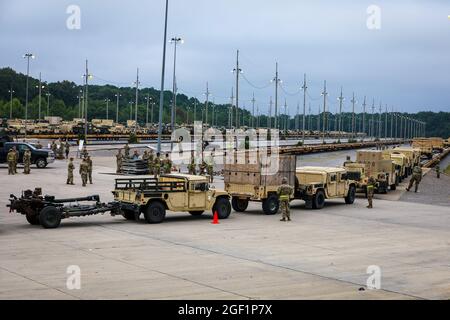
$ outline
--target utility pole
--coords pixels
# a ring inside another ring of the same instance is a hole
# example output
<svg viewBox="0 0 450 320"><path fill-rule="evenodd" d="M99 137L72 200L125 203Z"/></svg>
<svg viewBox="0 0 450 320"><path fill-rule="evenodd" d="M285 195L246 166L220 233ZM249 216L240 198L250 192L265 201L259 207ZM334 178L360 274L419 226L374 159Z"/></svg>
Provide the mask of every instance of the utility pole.
<svg viewBox="0 0 450 320"><path fill-rule="evenodd" d="M232 86L230 101L230 106L228 112L228 128L231 129L232 127L233 117L233 113L234 95L234 89Z"/></svg>
<svg viewBox="0 0 450 320"><path fill-rule="evenodd" d="M304 144L305 140L305 124L306 106L306 92L307 94L306 72L304 75L304 82L302 87L303 93L303 110L302 129L302 144ZM298 120L298 109L297 108L297 121ZM297 122L297 125L296 130L298 130L298 121Z"/></svg>
<svg viewBox="0 0 450 320"><path fill-rule="evenodd" d="M151 100L150 96L148 92L147 97L145 97L146 103L146 124L148 124L149 107L149 104L152 99Z"/></svg>
<svg viewBox="0 0 450 320"><path fill-rule="evenodd" d="M138 101L139 91L138 93L139 87L139 68L137 68L137 72L135 86L136 84L135 91L136 89L135 96L135 132L136 132L138 124Z"/></svg>
<svg viewBox="0 0 450 320"><path fill-rule="evenodd" d="M13 101L13 93L15 93L15 92L12 87L12 86L11 84L11 89L7 91L10 93L10 117L8 118L12 119L12 111L13 107L12 109Z"/></svg>
<svg viewBox="0 0 450 320"><path fill-rule="evenodd" d="M378 137L381 141L382 134L381 136L381 128L382 120L381 122L382 116L382 104L380 100L379 112L378 123Z"/></svg>
<svg viewBox="0 0 450 320"><path fill-rule="evenodd" d="M195 98L194 103L194 121L192 122L196 123L194 122L198 119L196 119L197 105L197 98Z"/></svg>
<svg viewBox="0 0 450 320"><path fill-rule="evenodd" d="M366 134L367 134L365 125L366 121L365 119L366 115L366 105L367 107L366 100L366 96L364 96L363 108L362 123L362 132Z"/></svg>
<svg viewBox="0 0 450 320"><path fill-rule="evenodd" d="M393 130L394 114L394 108L392 107L391 117L390 126L390 139L392 140L394 136Z"/></svg>
<svg viewBox="0 0 450 320"><path fill-rule="evenodd" d="M321 131L320 120L321 107L319 103L318 115L317 120L317 131L319 132Z"/></svg>
<svg viewBox="0 0 450 320"><path fill-rule="evenodd" d="M309 103L308 116L308 130L310 131L312 130L311 123L312 118L311 109L311 103Z"/></svg>
<svg viewBox="0 0 450 320"><path fill-rule="evenodd" d="M387 131L388 133L388 107L386 103L385 110L385 132L384 137L386 141L387 139L387 135L388 137Z"/></svg>
<svg viewBox="0 0 450 320"><path fill-rule="evenodd" d="M174 45L174 56L173 77L173 100L172 98L173 103L171 111L171 129L173 133L175 127L176 121L176 98L177 94L176 73L176 64L177 50L177 46L178 42L183 43L183 40L179 37L175 37L171 39L171 43L175 44Z"/></svg>
<svg viewBox="0 0 450 320"><path fill-rule="evenodd" d="M284 131L288 130L287 129L287 102L285 98L284 111L285 115L284 120ZM280 125L283 127L283 124Z"/></svg>
<svg viewBox="0 0 450 320"><path fill-rule="evenodd" d="M209 97L210 95L208 81L206 84L206 90L205 94L206 98L205 109L205 124L208 125L208 111Z"/></svg>
<svg viewBox="0 0 450 320"><path fill-rule="evenodd" d="M273 105L272 96L270 97L269 110L269 116L268 121L267 125L268 123L268 128L271 129L272 127L272 107Z"/></svg>
<svg viewBox="0 0 450 320"><path fill-rule="evenodd" d="M342 107L344 99L343 94L343 89L341 85L341 91L339 99L338 97L339 103L339 120L338 125L339 137L339 141L342 137Z"/></svg>
<svg viewBox="0 0 450 320"><path fill-rule="evenodd" d="M326 87L326 79L324 82L324 90L322 93L324 99L323 112L323 128L322 139L322 143L325 144L325 140L326 126L327 121L326 116L326 101L328 93L327 94Z"/></svg>
<svg viewBox="0 0 450 320"><path fill-rule="evenodd" d="M116 101L116 123L119 123L119 99L121 96L119 93L119 91L116 95L115 93Z"/></svg>
<svg viewBox="0 0 450 320"><path fill-rule="evenodd" d="M256 103L255 97L253 92L253 96L251 101L252 103L252 114L251 127L254 128L255 126L254 127L255 111L255 101Z"/></svg>
<svg viewBox="0 0 450 320"><path fill-rule="evenodd" d="M159 108L159 112L158 133L158 137L157 152L160 153L161 151L162 126L163 105L164 103L164 88L165 66L166 51L167 33L168 11L168 0L166 0L165 13L165 25L164 29L163 52L162 65L161 80L160 101Z"/></svg>
<svg viewBox="0 0 450 320"><path fill-rule="evenodd" d="M47 98L47 116L50 116L49 107L49 101L50 93L47 92L46 94Z"/></svg>
<svg viewBox="0 0 450 320"><path fill-rule="evenodd" d="M38 87L39 91L37 92L39 92L38 107L38 120L42 119L41 118L41 92L44 87L45 89L45 86L42 86L41 83L41 71L39 74L39 83Z"/></svg>
<svg viewBox="0 0 450 320"><path fill-rule="evenodd" d="M80 94L77 95L78 100L79 104L78 113L78 118L82 117L81 116L81 91Z"/></svg>
<svg viewBox="0 0 450 320"><path fill-rule="evenodd" d="M233 68L233 72L235 72L236 76L236 99L235 114L236 118L235 123L235 128L237 129L239 126L239 120L238 116L239 112L239 75L242 71L239 66L239 50L237 50L236 59L236 66L234 70Z"/></svg>
<svg viewBox="0 0 450 320"><path fill-rule="evenodd" d="M85 75L85 97L84 101L85 105L85 144L87 144L88 128L88 80L90 76L89 74L88 67L88 61L86 58L86 63L85 68L86 66Z"/></svg>
<svg viewBox="0 0 450 320"><path fill-rule="evenodd" d="M274 80L275 82L275 109L274 122L274 126L277 130L279 128L278 119L278 87L279 83L278 68L278 61L276 64L276 71Z"/></svg>
<svg viewBox="0 0 450 320"><path fill-rule="evenodd" d="M356 104L355 95L353 91L351 103L352 103L352 122L351 131L352 139L355 139L355 133L356 129L355 125L355 102Z"/></svg>
<svg viewBox="0 0 450 320"><path fill-rule="evenodd" d="M375 122L374 124L375 118L374 119L375 103L373 98L373 102L371 110L372 110L371 124L370 125L371 137L375 138Z"/></svg>

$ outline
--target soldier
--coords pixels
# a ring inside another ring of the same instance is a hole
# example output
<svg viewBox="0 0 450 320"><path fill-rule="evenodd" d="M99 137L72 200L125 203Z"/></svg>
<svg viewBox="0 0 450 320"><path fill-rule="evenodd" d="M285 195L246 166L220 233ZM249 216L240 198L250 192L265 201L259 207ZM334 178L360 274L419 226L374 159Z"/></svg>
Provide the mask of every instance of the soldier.
<svg viewBox="0 0 450 320"><path fill-rule="evenodd" d="M88 165L88 175L89 183L92 184L92 176L93 164L91 159L89 155L86 159L86 161Z"/></svg>
<svg viewBox="0 0 450 320"><path fill-rule="evenodd" d="M24 153L23 158L24 170L24 174L30 174L31 158L31 151L27 149Z"/></svg>
<svg viewBox="0 0 450 320"><path fill-rule="evenodd" d="M351 158L352 157L348 156L347 155L346 160L343 165L344 166L347 164L352 163Z"/></svg>
<svg viewBox="0 0 450 320"><path fill-rule="evenodd" d="M415 191L417 194L418 190L418 186L421 181L422 177L422 171L421 166L416 165L413 169L413 173L408 186L405 190L410 191L411 188L414 183L415 183Z"/></svg>
<svg viewBox="0 0 450 320"><path fill-rule="evenodd" d="M130 155L130 148L127 142L126 145L124 147L124 154L127 159Z"/></svg>
<svg viewBox="0 0 450 320"><path fill-rule="evenodd" d="M279 221L291 221L290 216L290 198L293 194L294 192L294 188L288 184L288 180L285 176L282 179L282 184L278 189L277 193L279 198L280 204L280 208L282 213L282 217Z"/></svg>
<svg viewBox="0 0 450 320"><path fill-rule="evenodd" d="M16 154L13 149L14 148L10 148L8 154L7 153L8 171L8 175L13 175L15 174L14 165L15 167L16 158Z"/></svg>
<svg viewBox="0 0 450 320"><path fill-rule="evenodd" d="M55 141L53 140L51 145L51 149L54 153L56 157L57 150L57 146Z"/></svg>
<svg viewBox="0 0 450 320"><path fill-rule="evenodd" d="M58 159L65 159L64 154L64 144L61 142L60 142L58 150Z"/></svg>
<svg viewBox="0 0 450 320"><path fill-rule="evenodd" d="M81 159L83 159L87 157L88 156L88 152L86 146L84 146L81 152Z"/></svg>
<svg viewBox="0 0 450 320"><path fill-rule="evenodd" d="M206 166L207 174L209 175L210 179L210 183L214 182L213 181L213 178L214 160L213 152L212 151L210 155L206 160Z"/></svg>
<svg viewBox="0 0 450 320"><path fill-rule="evenodd" d="M41 145L39 141L37 141L36 145L35 145L37 149L42 149L43 148L42 143Z"/></svg>
<svg viewBox="0 0 450 320"><path fill-rule="evenodd" d="M71 157L69 161L68 167L68 171L67 184L74 185L73 178L74 178L73 173L75 167L73 163L73 157Z"/></svg>
<svg viewBox="0 0 450 320"><path fill-rule="evenodd" d="M367 194L368 204L367 208L371 209L372 207L373 209L373 199L376 182L372 175L370 176L367 183Z"/></svg>
<svg viewBox="0 0 450 320"><path fill-rule="evenodd" d="M205 175L206 171L206 167L207 167L206 163L203 159L201 163L199 163L199 175L203 175L201 176Z"/></svg>
<svg viewBox="0 0 450 320"><path fill-rule="evenodd" d="M164 173L166 174L171 173L172 166L172 162L169 156L169 152L168 154L167 152L163 163Z"/></svg>
<svg viewBox="0 0 450 320"><path fill-rule="evenodd" d="M440 179L440 166L438 163L435 167L436 175L437 179Z"/></svg>
<svg viewBox="0 0 450 320"><path fill-rule="evenodd" d="M135 150L132 157L133 160L139 160L139 155L138 150Z"/></svg>
<svg viewBox="0 0 450 320"><path fill-rule="evenodd" d="M82 182L82 186L85 187L86 187L87 182L88 178L89 169L88 165L87 160L88 159L84 158L80 165L79 172L81 176Z"/></svg>
<svg viewBox="0 0 450 320"><path fill-rule="evenodd" d="M153 172L156 179L160 174L161 166L161 164L160 153L157 153L153 163Z"/></svg>
<svg viewBox="0 0 450 320"><path fill-rule="evenodd" d="M196 167L194 154L192 151L191 156L190 164L188 166L188 170L189 174L195 175L196 174L196 170L195 166Z"/></svg>
<svg viewBox="0 0 450 320"><path fill-rule="evenodd" d="M70 145L68 141L69 140L66 140L65 147L65 156L67 160L68 158L68 157L70 150Z"/></svg>
<svg viewBox="0 0 450 320"><path fill-rule="evenodd" d="M14 169L14 173L17 173L17 166L19 159L19 153L15 146L14 145L13 150L15 154Z"/></svg>
<svg viewBox="0 0 450 320"><path fill-rule="evenodd" d="M145 150L142 157L142 160L146 160L144 161L148 162L149 156L149 154L147 150Z"/></svg>
<svg viewBox="0 0 450 320"><path fill-rule="evenodd" d="M150 149L149 156L147 162L148 164L149 174L153 174L154 168L154 156L153 149Z"/></svg>
<svg viewBox="0 0 450 320"><path fill-rule="evenodd" d="M116 172L117 174L121 173L121 169L123 160L123 156L121 150L122 149L119 149L117 154L116 155L116 161L117 167Z"/></svg>

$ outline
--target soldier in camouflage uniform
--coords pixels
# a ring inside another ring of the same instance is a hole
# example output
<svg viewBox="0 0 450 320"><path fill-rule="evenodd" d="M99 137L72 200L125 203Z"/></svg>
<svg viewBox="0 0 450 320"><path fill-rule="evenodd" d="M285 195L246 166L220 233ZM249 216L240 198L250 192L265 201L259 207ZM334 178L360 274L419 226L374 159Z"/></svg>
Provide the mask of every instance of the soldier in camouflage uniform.
<svg viewBox="0 0 450 320"><path fill-rule="evenodd" d="M37 149L42 149L43 148L42 144L38 141L37 142L35 145Z"/></svg>
<svg viewBox="0 0 450 320"><path fill-rule="evenodd" d="M130 154L130 148L128 144L128 142L124 147L124 156L127 158L129 158Z"/></svg>
<svg viewBox="0 0 450 320"><path fill-rule="evenodd" d="M14 172L17 173L17 166L19 159L19 153L15 146L14 145L13 150L15 153L14 169Z"/></svg>
<svg viewBox="0 0 450 320"><path fill-rule="evenodd" d="M88 156L88 152L86 148L86 146L84 146L81 152L81 158L83 159L87 157Z"/></svg>
<svg viewBox="0 0 450 320"><path fill-rule="evenodd" d="M88 179L90 184L92 184L92 177L93 165L92 160L89 155L86 159L86 161L88 165Z"/></svg>
<svg viewBox="0 0 450 320"><path fill-rule="evenodd" d="M207 166L205 161L203 159L201 163L199 163L198 167L199 165L199 175L203 175L202 176L206 174L206 168Z"/></svg>
<svg viewBox="0 0 450 320"><path fill-rule="evenodd" d="M24 174L30 174L31 158L31 152L30 150L26 150L24 153L23 158L24 170Z"/></svg>
<svg viewBox="0 0 450 320"><path fill-rule="evenodd" d="M282 217L279 221L291 221L290 216L290 199L294 192L294 188L288 184L288 180L285 176L282 180L282 185L278 188L277 193L279 198Z"/></svg>
<svg viewBox="0 0 450 320"><path fill-rule="evenodd" d="M161 164L160 153L157 153L153 163L153 171L155 178L159 177L161 169Z"/></svg>
<svg viewBox="0 0 450 320"><path fill-rule="evenodd" d="M194 154L192 151L191 155L190 164L188 166L188 170L189 174L195 175L196 173L196 167Z"/></svg>
<svg viewBox="0 0 450 320"><path fill-rule="evenodd" d="M437 179L440 179L440 168L439 164L435 166L436 175Z"/></svg>
<svg viewBox="0 0 450 320"><path fill-rule="evenodd" d="M116 173L121 173L121 169L123 160L123 156L121 150L122 149L119 149L117 154L116 155L116 163L117 167L116 169Z"/></svg>
<svg viewBox="0 0 450 320"><path fill-rule="evenodd" d="M172 161L168 153L167 152L165 158L163 162L164 173L167 174L171 173L172 165Z"/></svg>
<svg viewBox="0 0 450 320"><path fill-rule="evenodd" d="M145 150L142 156L142 160L146 160L144 161L148 162L149 156L149 154L147 150Z"/></svg>
<svg viewBox="0 0 450 320"><path fill-rule="evenodd" d="M7 154L8 170L8 175L13 175L15 174L14 165L15 167L16 158L16 154L13 149L12 147Z"/></svg>
<svg viewBox="0 0 450 320"><path fill-rule="evenodd" d="M82 182L82 186L85 187L86 187L87 181L88 180L89 166L87 162L87 161L86 157L81 163L80 165L79 172L81 176Z"/></svg>
<svg viewBox="0 0 450 320"><path fill-rule="evenodd" d="M150 150L147 162L148 162L148 164L149 174L153 174L154 172L154 156L153 149L150 149Z"/></svg>
<svg viewBox="0 0 450 320"><path fill-rule="evenodd" d="M351 157L349 156L348 156L347 155L346 160L343 164L344 167L347 163L348 164L353 163L353 161L351 161Z"/></svg>
<svg viewBox="0 0 450 320"><path fill-rule="evenodd" d="M56 157L57 150L57 146L55 141L52 141L51 148L51 149L54 153Z"/></svg>
<svg viewBox="0 0 450 320"><path fill-rule="evenodd" d="M207 174L209 175L210 179L210 184L211 182L212 184L214 176L213 178L214 160L214 156L212 151L210 155L206 160L206 166Z"/></svg>
<svg viewBox="0 0 450 320"><path fill-rule="evenodd" d="M70 145L68 141L69 140L66 140L65 147L65 155L67 160L69 155L70 149Z"/></svg>
<svg viewBox="0 0 450 320"><path fill-rule="evenodd" d="M405 190L410 191L411 188L414 183L415 183L415 192L418 192L418 185L420 184L422 177L422 171L421 166L417 165L413 167L413 173L408 186Z"/></svg>
<svg viewBox="0 0 450 320"><path fill-rule="evenodd" d="M373 208L373 201L374 191L376 186L376 182L373 176L370 176L367 183L367 194L368 204L367 208L369 208L369 209Z"/></svg>
<svg viewBox="0 0 450 320"><path fill-rule="evenodd" d="M73 170L74 172L75 167L73 163L74 158L73 160L72 156L69 161L68 167L68 171L67 184L74 185L73 178L74 180Z"/></svg>

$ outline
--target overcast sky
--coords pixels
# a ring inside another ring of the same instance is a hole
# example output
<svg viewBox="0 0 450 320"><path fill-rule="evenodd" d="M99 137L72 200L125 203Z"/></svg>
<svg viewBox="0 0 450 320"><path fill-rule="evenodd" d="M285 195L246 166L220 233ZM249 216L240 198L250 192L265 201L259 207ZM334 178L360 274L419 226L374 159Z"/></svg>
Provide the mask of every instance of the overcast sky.
<svg viewBox="0 0 450 320"><path fill-rule="evenodd" d="M335 112L338 106L337 98L342 85L345 99L344 110L349 111L352 91L356 93L359 111L365 94L369 105L374 98L378 109L380 102L401 111L415 112L421 110L450 111L450 0L394 0L373 1L357 0L170 0L168 37L179 36L186 41L178 47L177 76L179 92L203 99L207 80L215 103L228 103L234 81L231 71L234 67L236 50L241 52L241 67L244 73L240 83L240 104L250 109L253 92L262 113L267 113L270 96L274 96L274 84L269 84L275 73L275 61L279 62L279 75L283 82L279 94L279 104L283 105L286 98L290 115L296 111L298 102L303 102L303 95L298 93L303 81L303 73L307 74L309 96L307 100L315 113L322 102L320 95L325 79L328 85L330 111ZM31 66L31 75L37 78L40 71L45 81L71 80L81 84L85 58L89 59L90 71L95 77L91 83L105 84L101 79L123 86L130 86L136 76L136 68L139 67L143 86L160 87L163 36L164 0L130 0L126 1L104 0L0 0L0 67L9 66L26 74L26 64L22 56L26 51L37 55ZM81 10L81 29L69 30L65 23L69 16L66 12L69 5L78 5ZM367 27L368 14L367 10L370 5L377 5L381 10L381 30L372 30ZM165 89L171 89L173 65L173 45L168 44Z"/></svg>

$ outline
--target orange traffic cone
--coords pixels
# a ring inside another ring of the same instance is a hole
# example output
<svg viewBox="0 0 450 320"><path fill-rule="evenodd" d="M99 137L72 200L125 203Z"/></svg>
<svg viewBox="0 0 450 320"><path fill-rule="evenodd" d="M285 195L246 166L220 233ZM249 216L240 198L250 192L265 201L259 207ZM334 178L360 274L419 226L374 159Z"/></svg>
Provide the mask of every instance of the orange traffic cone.
<svg viewBox="0 0 450 320"><path fill-rule="evenodd" d="M219 220L217 211L215 211L213 217L212 225L213 224L219 224Z"/></svg>

